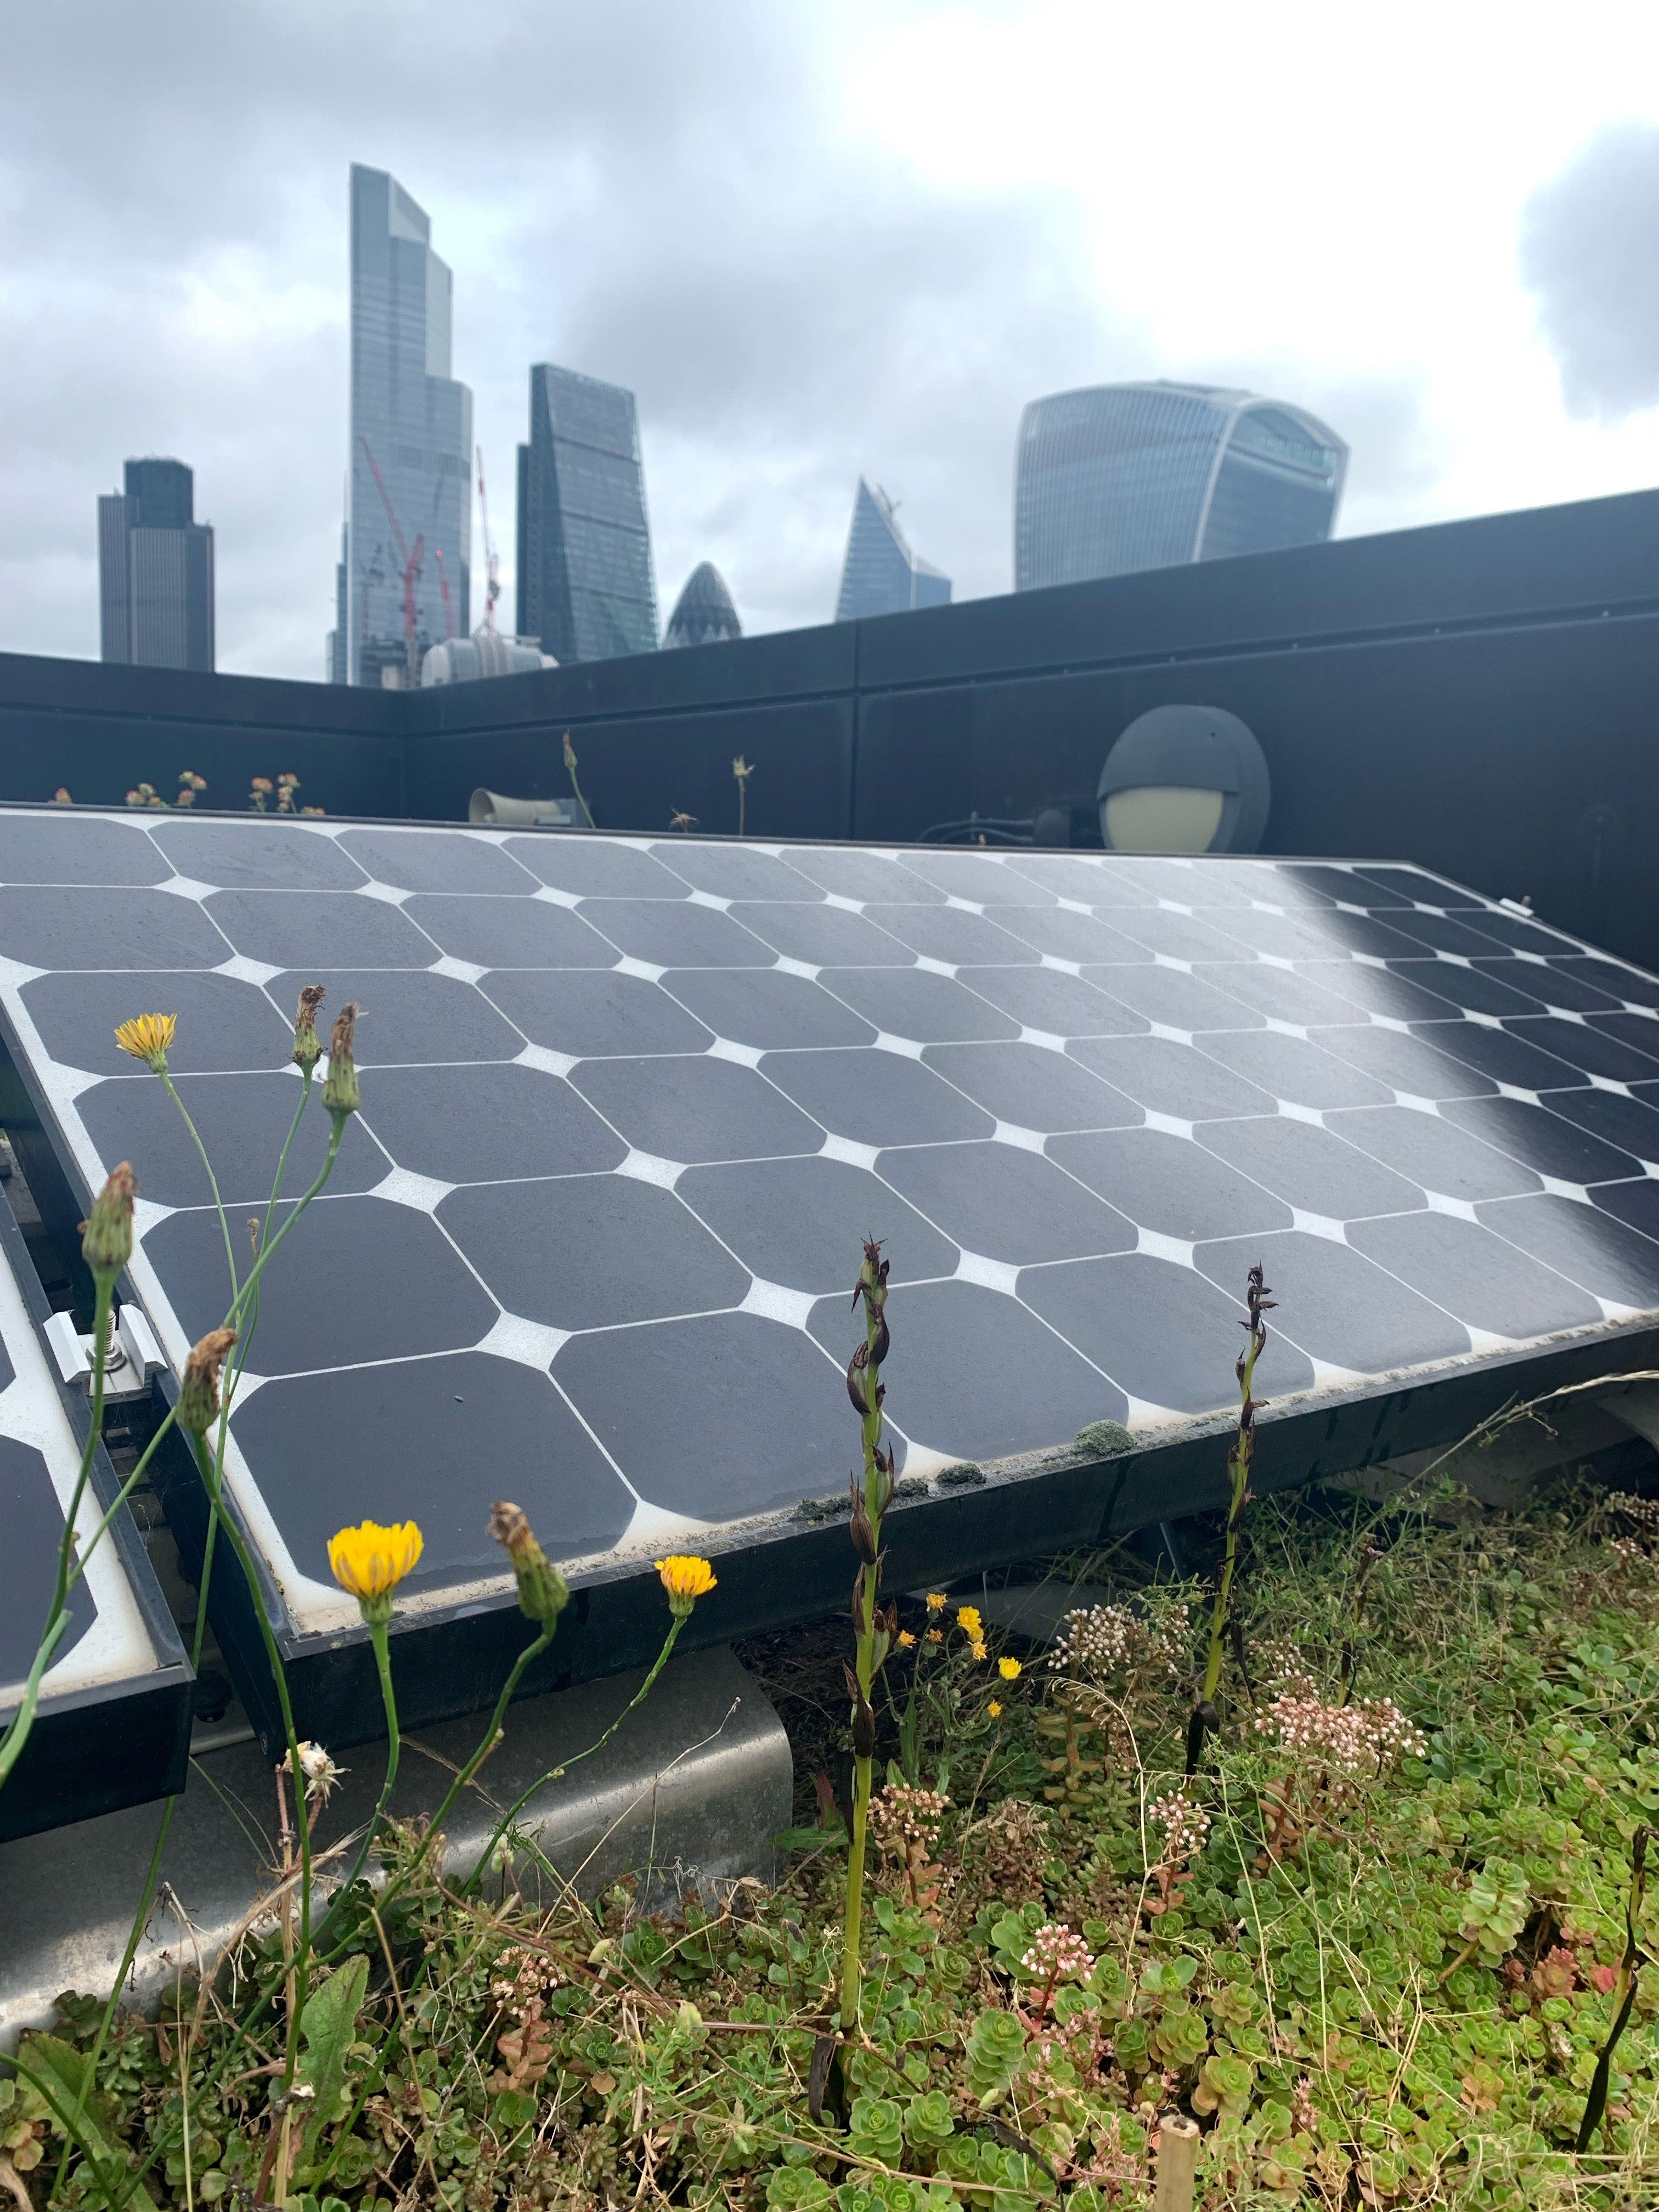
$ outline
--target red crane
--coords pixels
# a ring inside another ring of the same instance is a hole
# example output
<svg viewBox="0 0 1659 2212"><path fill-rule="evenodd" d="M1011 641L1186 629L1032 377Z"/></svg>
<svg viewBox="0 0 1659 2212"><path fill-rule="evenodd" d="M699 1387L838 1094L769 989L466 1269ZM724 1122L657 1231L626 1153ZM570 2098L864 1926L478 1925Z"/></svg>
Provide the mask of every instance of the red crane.
<svg viewBox="0 0 1659 2212"><path fill-rule="evenodd" d="M434 559L437 568L445 617L447 636L452 640L458 635L449 585L441 549L434 549Z"/></svg>
<svg viewBox="0 0 1659 2212"><path fill-rule="evenodd" d="M487 600L485 627L493 632L495 627L495 610L501 593L499 559L490 535L488 516L487 497L482 447L475 447L483 536L487 561Z"/></svg>
<svg viewBox="0 0 1659 2212"><path fill-rule="evenodd" d="M424 534L417 534L412 551L408 548L380 468L366 437L360 434L360 441L370 467L391 527L402 566L405 641L407 662L406 683L411 689L419 684L419 673L416 615L416 587L421 575Z"/></svg>

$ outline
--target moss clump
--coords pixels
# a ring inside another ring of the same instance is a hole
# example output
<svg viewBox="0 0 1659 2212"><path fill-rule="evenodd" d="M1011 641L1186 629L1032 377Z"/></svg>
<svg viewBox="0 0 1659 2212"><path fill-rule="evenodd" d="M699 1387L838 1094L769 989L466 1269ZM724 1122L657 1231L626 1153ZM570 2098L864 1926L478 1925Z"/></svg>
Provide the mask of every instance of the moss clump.
<svg viewBox="0 0 1659 2212"><path fill-rule="evenodd" d="M1079 1449L1097 1457L1115 1456L1137 1448L1138 1441L1133 1432L1118 1422L1109 1419L1101 1419L1085 1425L1079 1433L1076 1440Z"/></svg>

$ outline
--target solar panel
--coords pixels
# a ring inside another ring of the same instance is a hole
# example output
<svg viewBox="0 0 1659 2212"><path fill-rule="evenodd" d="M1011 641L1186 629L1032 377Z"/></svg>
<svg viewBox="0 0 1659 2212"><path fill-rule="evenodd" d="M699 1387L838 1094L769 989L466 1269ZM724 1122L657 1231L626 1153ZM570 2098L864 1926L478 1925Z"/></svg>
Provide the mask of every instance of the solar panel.
<svg viewBox="0 0 1659 2212"><path fill-rule="evenodd" d="M1659 984L1513 910L1406 866L723 842L469 828L9 811L0 817L0 1001L10 1046L81 1201L116 1158L133 1159L142 1188L133 1279L174 1367L228 1302L222 1244L198 1161L161 1088L114 1048L115 1021L152 1007L179 1016L173 1066L236 1212L261 1201L298 1092L286 1057L299 986L360 1001L362 1095L330 1193L272 1265L232 1430L231 1495L263 1562L311 1733L365 1731L377 1708L352 1605L328 1580L326 1537L363 1516L421 1522L427 1553L400 1616L411 1708L434 1714L485 1699L522 1631L483 1523L491 1498L516 1497L579 1592L550 1679L635 1664L661 1632L651 1558L668 1546L717 1553L721 1590L697 1615L697 1633L723 1637L844 1597L846 1533L823 1524L857 1450L840 1371L857 1335L847 1307L864 1233L884 1238L893 1269L889 1411L907 1481L890 1528L896 1572L940 1576L1214 1500L1246 1269L1261 1260L1279 1302L1262 1366L1261 1480L1281 1482L1446 1437L1520 1389L1636 1361L1659 1310ZM1139 1449L1109 1462L1072 1441L1100 1419L1127 1425ZM287 1188L320 1161L327 1120L313 1110ZM180 1480L169 1509L187 1526L200 1495Z"/></svg>
<svg viewBox="0 0 1659 2212"><path fill-rule="evenodd" d="M101 1448L74 1523L87 1570L68 1600L70 1624L44 1678L35 1720L21 1758L0 1796L0 1840L163 1796L183 1786L190 1729L190 1671L175 1628L131 1518L124 1508L96 1549L86 1549L118 1485ZM49 1309L7 1198L0 1194L0 1730L15 1716L51 1607L65 1517L76 1489L88 1416L85 1401L61 1385L40 1333Z"/></svg>

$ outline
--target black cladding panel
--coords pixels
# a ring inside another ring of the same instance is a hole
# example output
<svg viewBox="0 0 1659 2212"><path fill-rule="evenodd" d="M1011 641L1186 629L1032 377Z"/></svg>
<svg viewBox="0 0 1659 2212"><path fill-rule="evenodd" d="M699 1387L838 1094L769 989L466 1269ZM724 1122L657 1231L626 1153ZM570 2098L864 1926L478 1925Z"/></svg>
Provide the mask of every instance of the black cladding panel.
<svg viewBox="0 0 1659 2212"><path fill-rule="evenodd" d="M256 1204L301 1088L285 1060L295 995L307 979L359 1005L362 1099L331 1188L271 1269L233 1421L232 1495L263 1553L292 1649L351 1634L356 1611L327 1581L325 1537L361 1516L419 1518L428 1549L404 1612L410 1628L508 1604L483 1521L503 1488L518 1496L579 1587L640 1576L667 1546L725 1556L811 1530L794 1509L836 1492L857 1447L841 1371L859 1329L847 1306L863 1236L885 1237L892 1267L888 1412L902 1468L944 1513L951 1464L1055 1452L1091 1419L1126 1421L1150 1452L1229 1409L1245 1271L1261 1259L1276 1294L1263 1433L1373 1390L1381 1396L1653 1320L1659 1297L1659 985L1472 894L1404 866L704 842L328 822L248 823L19 812L0 819L0 997L15 1048L82 1189L130 1156L144 1192L134 1275L174 1364L226 1304L225 1252L203 1175L173 1105L108 1034L125 1013L176 1010L178 1088L210 1140L228 1206ZM817 1583L729 1566L722 1626L822 1601ZM294 1150L287 1196L315 1169L325 1130L314 1102ZM927 1513L905 1522L926 1558Z"/></svg>

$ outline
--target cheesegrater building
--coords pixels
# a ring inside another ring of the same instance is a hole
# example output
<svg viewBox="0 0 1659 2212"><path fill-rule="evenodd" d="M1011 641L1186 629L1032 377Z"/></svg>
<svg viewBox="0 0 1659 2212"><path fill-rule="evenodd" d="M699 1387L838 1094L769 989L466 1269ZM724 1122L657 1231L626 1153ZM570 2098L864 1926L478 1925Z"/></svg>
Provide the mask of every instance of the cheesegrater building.
<svg viewBox="0 0 1659 2212"><path fill-rule="evenodd" d="M562 665L653 651L658 647L658 611L635 396L632 392L550 363L531 368L529 442L518 447L517 631L520 639L535 640Z"/></svg>
<svg viewBox="0 0 1659 2212"><path fill-rule="evenodd" d="M1322 541L1332 533L1349 452L1335 432L1303 409L1236 390L1158 381L1081 389L1031 401L1022 414L1017 441L1014 566L1016 591Z"/></svg>
<svg viewBox="0 0 1659 2212"><path fill-rule="evenodd" d="M884 490L860 477L834 618L838 622L950 603L952 580L934 566L914 554L896 521L894 503Z"/></svg>

